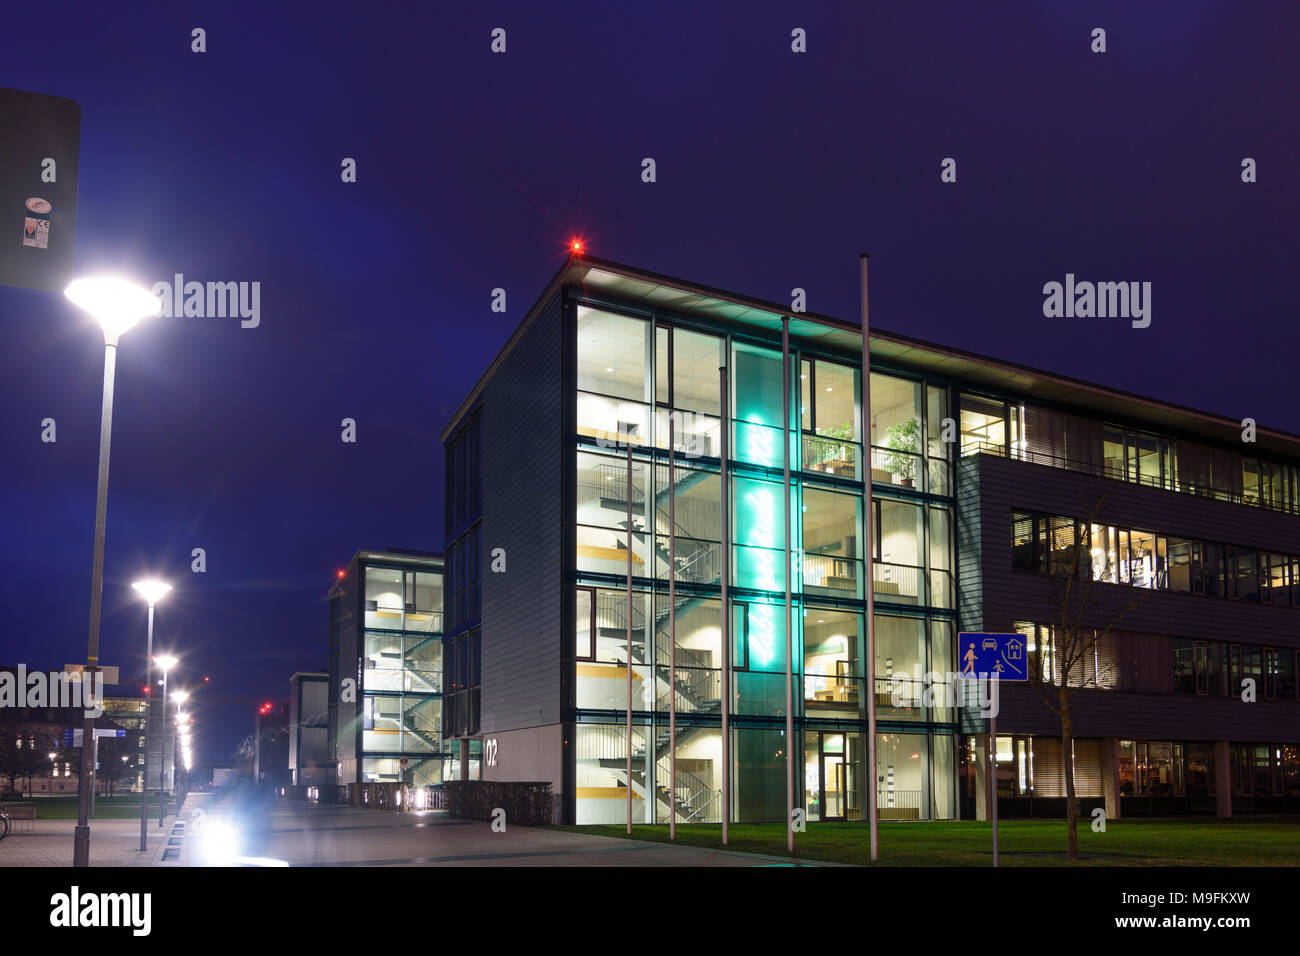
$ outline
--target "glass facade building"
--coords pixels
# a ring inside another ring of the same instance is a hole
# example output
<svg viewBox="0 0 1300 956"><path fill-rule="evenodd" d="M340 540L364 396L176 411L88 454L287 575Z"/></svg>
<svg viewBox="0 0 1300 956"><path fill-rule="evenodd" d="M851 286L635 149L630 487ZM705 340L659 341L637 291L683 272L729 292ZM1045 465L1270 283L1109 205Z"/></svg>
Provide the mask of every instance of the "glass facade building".
<svg viewBox="0 0 1300 956"><path fill-rule="evenodd" d="M875 586L877 733L882 815L926 819L954 817L954 714L925 704L919 691L923 673L952 670L953 609L950 464L944 444L927 440L948 412L948 389L921 377L872 373L870 422L862 422L860 367L801 348L792 350L790 406L783 411L782 352L735 330L667 315L652 319L580 302L576 305L574 629L577 823L624 819L627 783L625 718L628 666L632 672L634 721L632 787L637 820L666 822L675 805L679 821L719 822L722 812L721 697L727 695L732 737L731 807L738 822L784 817L787 642L793 652L795 743L802 803L810 819L864 819L867 707L864 588ZM869 559L862 503L868 460L876 492ZM786 568L783 439L791 452L789 564ZM670 694L676 706L676 792L671 796ZM632 565L632 643L627 645L627 566ZM723 670L723 613L730 619L729 672ZM792 592L791 633L786 641L786 581ZM723 561L730 563L726 611L721 592ZM723 429L727 429L727 491L722 480ZM907 684L901 702L893 692L896 678Z"/></svg>
<svg viewBox="0 0 1300 956"><path fill-rule="evenodd" d="M860 327L589 257L573 257L559 272L441 434L446 453L447 620L442 725L468 776L552 782L564 821L623 822L630 799L636 822L772 821L785 818L787 760L794 761L794 803L813 820L865 820L872 791L881 820L926 820L981 816L988 799L981 769L991 755L1000 796L1052 813L1063 790L1059 733L1026 688L1006 688L995 748L951 681L959 631L1022 632L1032 654L1055 654L1048 586L1067 549L1084 543L1092 556L1088 579L1103 588L1152 591L1149 601L1099 644L1077 676L1075 775L1080 795L1139 813L1166 784L1193 813L1219 777L1261 809L1300 807L1298 637L1289 615L1300 612L1300 438L1269 430L1243 453L1237 423L873 329L865 415ZM1264 707L1237 707L1226 679L1258 673ZM875 766L870 763L868 703L875 706ZM866 614L871 608L875 652L868 660Z"/></svg>
<svg viewBox="0 0 1300 956"><path fill-rule="evenodd" d="M353 559L329 592L331 624L328 724L329 750L336 764L339 784L388 781L419 786L441 782L449 752L443 742L441 719L443 684L443 562L440 554L390 551L361 551Z"/></svg>

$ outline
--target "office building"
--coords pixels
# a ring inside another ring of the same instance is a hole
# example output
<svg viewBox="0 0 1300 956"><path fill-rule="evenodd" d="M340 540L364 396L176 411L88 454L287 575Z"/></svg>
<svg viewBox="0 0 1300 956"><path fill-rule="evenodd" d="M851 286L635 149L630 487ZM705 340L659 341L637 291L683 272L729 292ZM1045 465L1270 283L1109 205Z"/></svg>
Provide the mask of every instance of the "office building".
<svg viewBox="0 0 1300 956"><path fill-rule="evenodd" d="M444 762L453 763L453 754L444 747L441 729L443 685L442 646L443 566L440 554L391 549L359 551L339 574L330 592L330 668L328 678L328 752L335 765L335 784L343 785L374 781L403 782L419 786L443 781Z"/></svg>
<svg viewBox="0 0 1300 956"><path fill-rule="evenodd" d="M813 820L863 820L873 777L880 819L946 819L986 813L982 740L988 729L953 685L959 632L1019 632L1049 677L1060 664L1052 591L1070 547L1092 556L1078 571L1098 597L1081 622L1102 636L1071 672L1078 796L1119 814L1285 810L1300 805L1297 652L1300 647L1300 438L1261 425L1244 445L1241 422L872 328L868 415L863 415L861 326L590 257L574 256L560 269L444 429L446 583L442 736L480 754L482 779L551 781L565 821L622 822L630 795L636 821L782 820L786 811L786 754L795 757L795 803ZM995 784L1007 814L1064 812L1060 724L1028 685L1001 689ZM792 645L794 741L786 740L786 642ZM875 767L868 765L868 694L875 693ZM788 326L790 403L783 413L783 323ZM868 669L864 620L873 605L874 656ZM787 540L783 481L787 447L791 472ZM1244 678L1259 687L1256 701L1241 699Z"/></svg>

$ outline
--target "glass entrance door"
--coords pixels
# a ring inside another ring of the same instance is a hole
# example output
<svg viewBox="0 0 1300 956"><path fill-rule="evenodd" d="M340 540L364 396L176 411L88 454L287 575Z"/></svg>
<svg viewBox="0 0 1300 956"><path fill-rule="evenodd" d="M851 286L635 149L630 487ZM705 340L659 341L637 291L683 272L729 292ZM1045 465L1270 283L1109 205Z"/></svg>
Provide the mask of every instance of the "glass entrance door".
<svg viewBox="0 0 1300 956"><path fill-rule="evenodd" d="M845 811L847 795L846 785L845 746L845 735L841 733L821 733L821 796L822 820L844 820L846 815Z"/></svg>
<svg viewBox="0 0 1300 956"><path fill-rule="evenodd" d="M856 810L857 801L850 791L850 777L857 768L849 765L846 750L846 735L842 733L808 732L805 738L805 762L804 773L805 807L808 821L831 820L844 820L848 818L847 808L851 806Z"/></svg>

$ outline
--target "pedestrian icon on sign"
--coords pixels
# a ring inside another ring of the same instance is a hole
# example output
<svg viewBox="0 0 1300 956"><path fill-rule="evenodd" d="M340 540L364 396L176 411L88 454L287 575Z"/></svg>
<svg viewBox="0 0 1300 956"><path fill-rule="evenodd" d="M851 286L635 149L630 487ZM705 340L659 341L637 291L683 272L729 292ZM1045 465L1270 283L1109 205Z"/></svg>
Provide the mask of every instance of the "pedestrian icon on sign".
<svg viewBox="0 0 1300 956"><path fill-rule="evenodd" d="M1024 637L1017 633L1002 633L962 632L959 636L959 648L963 643L967 648L961 656L959 676L965 678L995 677L1000 680L1023 681L1028 680Z"/></svg>

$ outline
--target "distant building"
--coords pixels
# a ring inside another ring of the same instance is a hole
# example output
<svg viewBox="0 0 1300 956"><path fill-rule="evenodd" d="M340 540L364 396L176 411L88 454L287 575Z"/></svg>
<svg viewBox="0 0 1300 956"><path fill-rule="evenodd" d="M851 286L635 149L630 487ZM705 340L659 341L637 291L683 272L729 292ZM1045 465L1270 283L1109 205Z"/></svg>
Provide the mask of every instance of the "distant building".
<svg viewBox="0 0 1300 956"><path fill-rule="evenodd" d="M342 785L367 781L404 781L417 786L441 782L455 764L443 741L441 716L444 681L442 650L443 562L440 553L391 550L357 552L330 590L330 669L328 681L328 752L336 767L335 783Z"/></svg>
<svg viewBox="0 0 1300 956"><path fill-rule="evenodd" d="M252 779L260 786L279 788L289 785L291 781L290 764L290 702L282 699L276 702L269 702L259 709L255 717L251 771Z"/></svg>
<svg viewBox="0 0 1300 956"><path fill-rule="evenodd" d="M0 731L5 737L0 743L0 788L9 786L9 767L25 771L17 778L25 790L33 793L56 794L77 792L80 764L75 753L65 745L67 730L82 730L84 717L82 710L70 707L32 707L26 708L0 708ZM96 777L97 792L139 792L141 787L142 759L144 750L144 720L145 698L140 681L132 680L119 685L106 685L103 703L103 715L95 720L97 730L122 729L125 737L100 740L100 772ZM151 787L157 788L157 763L160 744L155 742L151 754ZM172 763L170 752L163 764L164 779L170 779ZM16 675L17 667L2 666L0 671ZM106 764L110 756L117 764ZM45 671L52 676L59 671Z"/></svg>
<svg viewBox="0 0 1300 956"><path fill-rule="evenodd" d="M337 784L337 777L329 751L329 689L327 673L297 672L290 678L289 767L292 785L311 787Z"/></svg>

